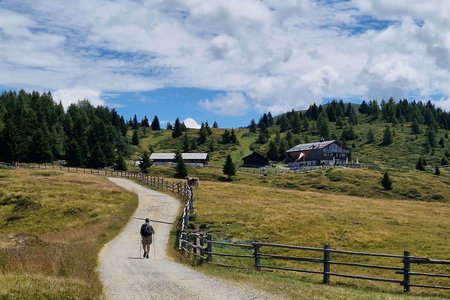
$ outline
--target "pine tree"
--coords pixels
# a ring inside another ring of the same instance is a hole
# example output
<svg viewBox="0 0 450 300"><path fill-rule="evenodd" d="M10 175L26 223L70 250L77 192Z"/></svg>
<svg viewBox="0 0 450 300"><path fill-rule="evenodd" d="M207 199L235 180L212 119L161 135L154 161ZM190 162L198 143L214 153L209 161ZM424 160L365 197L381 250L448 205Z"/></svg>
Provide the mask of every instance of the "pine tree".
<svg viewBox="0 0 450 300"><path fill-rule="evenodd" d="M426 135L427 135L427 139L431 147L436 147L436 139L434 130L432 128L428 128Z"/></svg>
<svg viewBox="0 0 450 300"><path fill-rule="evenodd" d="M449 161L447 157L445 155L441 160L441 165L443 166L447 166L449 165Z"/></svg>
<svg viewBox="0 0 450 300"><path fill-rule="evenodd" d="M212 131L211 127L209 125L208 121L205 121L205 128L208 136L212 135L213 132Z"/></svg>
<svg viewBox="0 0 450 300"><path fill-rule="evenodd" d="M421 133L420 127L418 122L416 118L415 117L411 125L411 133L413 134L417 134Z"/></svg>
<svg viewBox="0 0 450 300"><path fill-rule="evenodd" d="M208 134L205 124L202 121L201 127L199 131L199 136L198 140L199 144L203 144L206 143Z"/></svg>
<svg viewBox="0 0 450 300"><path fill-rule="evenodd" d="M272 140L269 144L267 154L267 158L274 161L278 160L278 149L277 144L273 141Z"/></svg>
<svg viewBox="0 0 450 300"><path fill-rule="evenodd" d="M383 141L382 145L385 146L389 145L393 143L393 135L390 126L387 126L384 131L383 137Z"/></svg>
<svg viewBox="0 0 450 300"><path fill-rule="evenodd" d="M132 142L131 140L132 145L138 146L140 141L139 142L139 137L138 130L134 130L133 133L132 138Z"/></svg>
<svg viewBox="0 0 450 300"><path fill-rule="evenodd" d="M187 169L181 154L180 150L177 150L176 155L175 153L176 168L176 172L174 176L176 178L185 178L188 174Z"/></svg>
<svg viewBox="0 0 450 300"><path fill-rule="evenodd" d="M381 184L385 190L392 190L392 185L393 183L389 176L388 172L386 171L381 181Z"/></svg>
<svg viewBox="0 0 450 300"><path fill-rule="evenodd" d="M424 157L422 156L421 155L416 163L416 169L420 171L425 171Z"/></svg>
<svg viewBox="0 0 450 300"><path fill-rule="evenodd" d="M374 132L372 128L370 128L367 134L367 143L374 143L375 141L375 136Z"/></svg>
<svg viewBox="0 0 450 300"><path fill-rule="evenodd" d="M148 173L148 169L150 168L151 164L149 153L146 150L143 154L142 158L139 164L139 169L140 167L141 172L146 173Z"/></svg>
<svg viewBox="0 0 450 300"><path fill-rule="evenodd" d="M141 121L142 127L146 128L144 127L150 127L148 118L146 117L148 116L144 116L144 119Z"/></svg>
<svg viewBox="0 0 450 300"><path fill-rule="evenodd" d="M189 140L188 137L187 132L185 132L183 142L183 151L184 153L188 153L190 150Z"/></svg>
<svg viewBox="0 0 450 300"><path fill-rule="evenodd" d="M212 127L213 128L218 128L219 126L217 122L215 121L214 120Z"/></svg>
<svg viewBox="0 0 450 300"><path fill-rule="evenodd" d="M231 158L230 154L228 154L226 160L226 161L223 167L223 174L228 176L228 180L231 180L231 176L234 176L236 173L236 169L234 164Z"/></svg>
<svg viewBox="0 0 450 300"><path fill-rule="evenodd" d="M133 120L131 124L132 129L137 130L139 126L139 125L136 114L135 114L133 118Z"/></svg>
<svg viewBox="0 0 450 300"><path fill-rule="evenodd" d="M440 170L438 165L435 166L435 170L434 174L438 176L442 175L441 174Z"/></svg>
<svg viewBox="0 0 450 300"><path fill-rule="evenodd" d="M209 151L210 153L214 152L215 148L214 145L214 141L215 140L211 139L209 145Z"/></svg>
<svg viewBox="0 0 450 300"><path fill-rule="evenodd" d="M439 144L441 148L445 148L445 141L443 137L441 137L439 141Z"/></svg>
<svg viewBox="0 0 450 300"><path fill-rule="evenodd" d="M122 155L119 154L117 157L114 167L115 170L123 171L127 171L127 167L124 159Z"/></svg>
<svg viewBox="0 0 450 300"><path fill-rule="evenodd" d="M197 148L197 144L195 139L192 139L191 142L191 147L190 145L191 150L196 150Z"/></svg>
<svg viewBox="0 0 450 300"><path fill-rule="evenodd" d="M65 159L66 161L66 165L70 167L80 167L82 164L82 159L79 146L76 140L72 139L66 143L65 151L66 155Z"/></svg>
<svg viewBox="0 0 450 300"><path fill-rule="evenodd" d="M151 124L151 128L153 131L157 131L161 130L160 123L158 117L155 115Z"/></svg>
<svg viewBox="0 0 450 300"><path fill-rule="evenodd" d="M254 119L252 119L250 123L249 130L252 133L256 133L257 131L257 127L256 123Z"/></svg>
<svg viewBox="0 0 450 300"><path fill-rule="evenodd" d="M106 159L104 154L99 144L96 144L93 149L91 153L89 163L90 167L96 169L100 168L104 168L106 165Z"/></svg>
<svg viewBox="0 0 450 300"><path fill-rule="evenodd" d="M181 136L183 131L182 129L182 125L178 117L175 121L175 123L172 132L172 138L176 138Z"/></svg>

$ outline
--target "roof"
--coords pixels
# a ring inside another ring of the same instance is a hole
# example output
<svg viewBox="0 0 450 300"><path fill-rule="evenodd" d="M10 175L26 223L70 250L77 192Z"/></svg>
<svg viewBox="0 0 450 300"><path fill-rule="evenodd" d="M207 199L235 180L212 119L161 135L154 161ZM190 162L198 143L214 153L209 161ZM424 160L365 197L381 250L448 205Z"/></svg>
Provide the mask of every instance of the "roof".
<svg viewBox="0 0 450 300"><path fill-rule="evenodd" d="M267 160L267 157L264 156L256 152L252 152L252 153L242 158L242 160L243 160L250 157L255 156L257 156L263 158Z"/></svg>
<svg viewBox="0 0 450 300"><path fill-rule="evenodd" d="M206 160L208 157L208 153L182 153L182 156L184 160ZM150 156L150 160L174 160L175 158L175 153L152 153Z"/></svg>
<svg viewBox="0 0 450 300"><path fill-rule="evenodd" d="M322 149L333 143L335 143L335 140L328 140L330 141L313 142L315 143L300 144L295 146L287 151L288 152L306 151L318 149Z"/></svg>

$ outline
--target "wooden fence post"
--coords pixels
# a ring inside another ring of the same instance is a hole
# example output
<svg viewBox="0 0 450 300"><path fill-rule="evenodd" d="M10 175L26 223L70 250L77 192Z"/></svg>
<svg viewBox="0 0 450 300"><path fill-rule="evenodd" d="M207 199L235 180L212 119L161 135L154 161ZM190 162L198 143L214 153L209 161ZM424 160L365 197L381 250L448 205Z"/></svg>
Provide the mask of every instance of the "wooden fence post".
<svg viewBox="0 0 450 300"><path fill-rule="evenodd" d="M207 262L211 262L212 260L212 235L208 233L207 236L207 247L206 251L207 257Z"/></svg>
<svg viewBox="0 0 450 300"><path fill-rule="evenodd" d="M254 254L255 269L259 271L260 269L260 248L259 241L255 241L253 244L254 251L253 256Z"/></svg>
<svg viewBox="0 0 450 300"><path fill-rule="evenodd" d="M204 243L204 239L205 239L203 234L200 234L199 242L200 248L201 246L200 251L200 262L202 265L205 261L205 254Z"/></svg>
<svg viewBox="0 0 450 300"><path fill-rule="evenodd" d="M403 286L403 291L406 293L410 292L410 252L408 251L404 251L403 264L403 280L402 284Z"/></svg>
<svg viewBox="0 0 450 300"><path fill-rule="evenodd" d="M331 252L329 251L329 247L330 248L328 244L325 244L324 247L324 251L323 270L323 282L324 284L328 284L330 281L330 268Z"/></svg>

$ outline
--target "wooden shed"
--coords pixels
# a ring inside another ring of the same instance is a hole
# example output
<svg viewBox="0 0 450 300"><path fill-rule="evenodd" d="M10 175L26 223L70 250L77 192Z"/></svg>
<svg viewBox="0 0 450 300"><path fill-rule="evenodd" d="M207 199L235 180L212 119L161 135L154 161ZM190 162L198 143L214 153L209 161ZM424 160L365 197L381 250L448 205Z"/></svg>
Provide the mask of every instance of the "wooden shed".
<svg viewBox="0 0 450 300"><path fill-rule="evenodd" d="M260 168L269 165L269 161L266 157L262 155L257 153L258 152L253 152L253 153L243 158L243 166L246 167L251 167Z"/></svg>

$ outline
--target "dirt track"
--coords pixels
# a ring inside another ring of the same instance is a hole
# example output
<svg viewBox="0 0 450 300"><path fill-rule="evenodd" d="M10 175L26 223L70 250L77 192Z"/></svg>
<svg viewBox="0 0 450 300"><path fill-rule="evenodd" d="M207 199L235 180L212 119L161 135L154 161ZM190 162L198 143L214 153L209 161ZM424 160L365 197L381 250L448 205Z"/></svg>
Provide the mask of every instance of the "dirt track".
<svg viewBox="0 0 450 300"><path fill-rule="evenodd" d="M166 251L171 225L156 223L151 223L156 230L155 241L156 248L152 248L149 260L141 257L139 228L144 221L132 218L121 233L112 241L105 246L100 255L99 262L99 271L105 287L105 292L107 299L206 299L275 299L275 296L261 292L245 286L233 284L211 277L170 260L166 255ZM148 217L152 219L167 222L174 222L181 205L179 201L170 196L146 188L126 179L110 178L111 181L124 188L139 194L139 205L133 216L140 218Z"/></svg>

